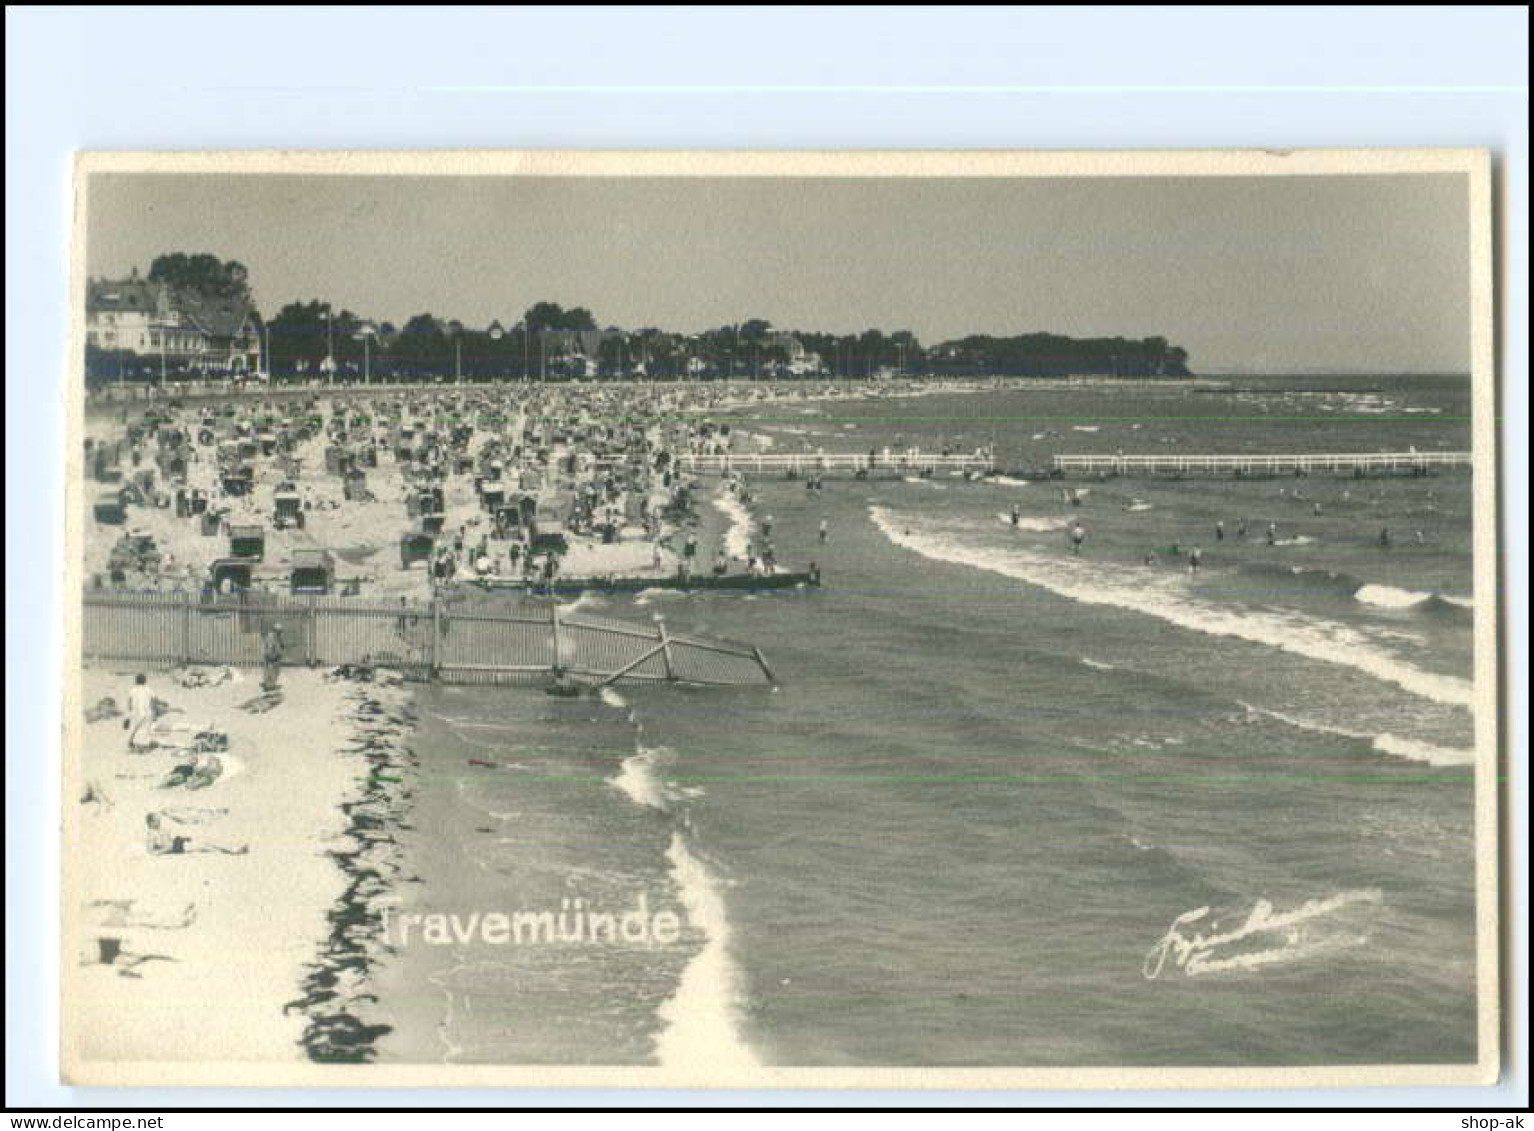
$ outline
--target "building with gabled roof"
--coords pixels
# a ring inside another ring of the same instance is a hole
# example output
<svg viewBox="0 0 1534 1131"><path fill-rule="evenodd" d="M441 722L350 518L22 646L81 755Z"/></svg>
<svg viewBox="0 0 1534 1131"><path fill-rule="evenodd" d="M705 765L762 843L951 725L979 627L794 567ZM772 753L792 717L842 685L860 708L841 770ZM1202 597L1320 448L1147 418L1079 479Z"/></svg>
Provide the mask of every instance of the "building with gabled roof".
<svg viewBox="0 0 1534 1131"><path fill-rule="evenodd" d="M86 334L88 346L102 351L132 354L148 358L162 357L177 364L233 371L254 371L261 367L260 319L248 297L208 294L142 279L135 268L125 280L90 279L86 288Z"/></svg>

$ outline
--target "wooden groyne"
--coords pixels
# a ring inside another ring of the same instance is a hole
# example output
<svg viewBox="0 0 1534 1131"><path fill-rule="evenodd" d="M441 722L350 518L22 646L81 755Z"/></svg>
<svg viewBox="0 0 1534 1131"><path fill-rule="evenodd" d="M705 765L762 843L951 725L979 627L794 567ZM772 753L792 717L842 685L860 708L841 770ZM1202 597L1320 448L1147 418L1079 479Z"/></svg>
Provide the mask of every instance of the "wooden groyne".
<svg viewBox="0 0 1534 1131"><path fill-rule="evenodd" d="M1373 474L1427 475L1431 471L1472 467L1471 452L1406 452L1382 453L1213 455L1056 455L1053 461L1053 473L1062 476L1269 476L1325 474L1350 474L1358 477Z"/></svg>

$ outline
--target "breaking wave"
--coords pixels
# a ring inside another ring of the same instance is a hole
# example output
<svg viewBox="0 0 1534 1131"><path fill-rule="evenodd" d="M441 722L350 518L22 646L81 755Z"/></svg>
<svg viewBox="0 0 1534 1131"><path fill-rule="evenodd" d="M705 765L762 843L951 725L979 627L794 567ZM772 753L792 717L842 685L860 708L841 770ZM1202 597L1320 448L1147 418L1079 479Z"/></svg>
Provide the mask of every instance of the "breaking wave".
<svg viewBox="0 0 1534 1131"><path fill-rule="evenodd" d="M740 1006L743 999L742 979L730 949L731 930L720 882L690 847L682 828L674 828L666 855L689 925L703 936L702 947L684 969L674 994L657 1010L663 1026L655 1045L662 1066L679 1067L706 1064L712 1069L757 1067L760 1063L740 1033ZM679 803L700 791L680 789L665 780L664 771L677 757L668 747L639 747L635 755L625 759L610 784L638 805L671 816Z"/></svg>
<svg viewBox="0 0 1534 1131"><path fill-rule="evenodd" d="M1248 713L1265 716L1298 729L1368 742L1376 752L1436 766L1465 766L1474 764L1475 753L1474 749L1444 747L1387 733L1371 734L1302 719L1273 710L1242 703L1241 705Z"/></svg>
<svg viewBox="0 0 1534 1131"><path fill-rule="evenodd" d="M868 508L873 523L892 543L933 560L970 566L1036 585L1069 599L1135 611L1193 631L1245 640L1327 663L1350 667L1424 698L1452 706L1470 707L1473 687L1467 680L1422 670L1369 642L1363 635L1341 624L1299 613L1216 604L1192 596L1178 579L1147 576L1146 571L1110 564L1028 552L1024 547L997 548L965 544L946 532L894 521L888 508L876 505Z"/></svg>
<svg viewBox="0 0 1534 1131"><path fill-rule="evenodd" d="M727 554L732 557L746 557L749 553L754 523L748 509L733 495L722 492L713 498L713 506L728 518L731 524L724 537L724 547Z"/></svg>
<svg viewBox="0 0 1534 1131"><path fill-rule="evenodd" d="M1401 609L1412 608L1430 600L1435 595L1430 592L1416 592L1378 584L1365 584L1358 588L1354 594L1354 598L1362 603L1390 609Z"/></svg>
<svg viewBox="0 0 1534 1131"><path fill-rule="evenodd" d="M1069 523L1064 519L1027 516L1020 516L1015 528L1021 530L1032 532L1048 532L1065 530ZM1001 512L997 517L1009 527L1013 526L1010 514Z"/></svg>
<svg viewBox="0 0 1534 1131"><path fill-rule="evenodd" d="M665 1026L657 1040L657 1054L662 1065L670 1067L707 1064L711 1070L758 1067L760 1062L740 1033L740 1006L743 999L742 979L730 951L730 926L718 880L690 848L681 832L674 832L666 855L690 924L705 935L703 947L684 970L675 994L660 1007L658 1014Z"/></svg>

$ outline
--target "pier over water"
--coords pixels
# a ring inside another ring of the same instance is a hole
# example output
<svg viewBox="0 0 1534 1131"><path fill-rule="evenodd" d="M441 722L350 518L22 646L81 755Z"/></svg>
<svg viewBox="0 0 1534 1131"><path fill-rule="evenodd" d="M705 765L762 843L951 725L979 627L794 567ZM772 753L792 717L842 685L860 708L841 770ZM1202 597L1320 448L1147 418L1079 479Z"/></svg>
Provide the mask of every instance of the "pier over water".
<svg viewBox="0 0 1534 1131"><path fill-rule="evenodd" d="M1152 476L1159 475L1262 476L1328 474L1393 474L1426 475L1433 471L1472 467L1471 452L1408 452L1384 453L1316 454L1188 455L1166 454L1148 455L1056 455L1053 461L1053 471L1060 476Z"/></svg>
<svg viewBox="0 0 1534 1131"><path fill-rule="evenodd" d="M826 473L915 473L944 471L988 473L994 470L995 462L992 453L946 454L924 452L918 449L898 450L886 449L876 453L681 454L675 458L675 466L680 470L696 473L730 471L750 472L758 474L774 472Z"/></svg>

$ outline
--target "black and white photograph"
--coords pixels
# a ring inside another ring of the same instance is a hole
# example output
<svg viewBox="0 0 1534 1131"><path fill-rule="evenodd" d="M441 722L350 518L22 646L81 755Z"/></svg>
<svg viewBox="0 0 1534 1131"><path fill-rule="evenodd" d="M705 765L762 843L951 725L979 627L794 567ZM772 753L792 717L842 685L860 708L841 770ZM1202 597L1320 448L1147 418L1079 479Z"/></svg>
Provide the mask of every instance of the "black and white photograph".
<svg viewBox="0 0 1534 1131"><path fill-rule="evenodd" d="M1500 737L1490 166L1484 150L1191 153L89 153L77 161L70 389L61 1021L65 1078L74 1083L553 1083L962 1086L1490 1082L1499 1062L1497 854Z"/></svg>

